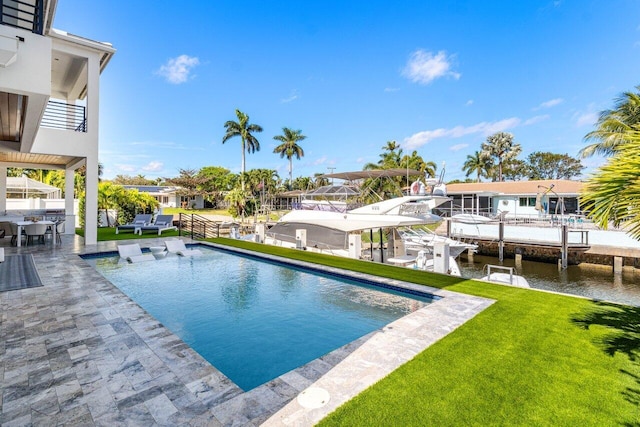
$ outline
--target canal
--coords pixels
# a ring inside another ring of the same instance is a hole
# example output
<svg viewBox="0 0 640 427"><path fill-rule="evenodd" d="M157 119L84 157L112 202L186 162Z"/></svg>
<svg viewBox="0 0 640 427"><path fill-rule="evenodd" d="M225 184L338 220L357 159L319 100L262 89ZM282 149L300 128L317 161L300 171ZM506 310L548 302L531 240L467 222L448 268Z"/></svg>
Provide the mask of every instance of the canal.
<svg viewBox="0 0 640 427"><path fill-rule="evenodd" d="M476 255L468 259L464 254L457 259L463 277L474 278L480 278L486 274L485 266L489 264L516 267L517 274L525 277L532 288L547 290L582 296L593 299L610 301L625 304L640 306L640 269L626 269L620 274L613 274L611 266L606 266L590 264L570 265L566 270L561 270L554 264L523 260L519 266L515 266L515 259L505 259L503 263L499 262L498 258L486 256Z"/></svg>

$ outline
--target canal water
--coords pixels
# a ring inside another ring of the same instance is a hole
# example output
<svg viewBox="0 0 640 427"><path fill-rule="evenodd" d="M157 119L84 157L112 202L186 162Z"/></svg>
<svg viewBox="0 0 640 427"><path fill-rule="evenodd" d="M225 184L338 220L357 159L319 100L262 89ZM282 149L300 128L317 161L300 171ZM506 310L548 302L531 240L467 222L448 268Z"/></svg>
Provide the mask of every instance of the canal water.
<svg viewBox="0 0 640 427"><path fill-rule="evenodd" d="M463 277L474 278L480 278L486 274L485 266L489 264L516 267L517 274L525 277L532 288L547 290L582 296L595 299L640 306L640 269L626 269L620 274L614 274L611 266L604 266L589 264L572 265L563 271L555 264L523 260L520 266L515 266L515 259L505 259L501 264L498 258L476 255L471 260L462 255L457 259Z"/></svg>

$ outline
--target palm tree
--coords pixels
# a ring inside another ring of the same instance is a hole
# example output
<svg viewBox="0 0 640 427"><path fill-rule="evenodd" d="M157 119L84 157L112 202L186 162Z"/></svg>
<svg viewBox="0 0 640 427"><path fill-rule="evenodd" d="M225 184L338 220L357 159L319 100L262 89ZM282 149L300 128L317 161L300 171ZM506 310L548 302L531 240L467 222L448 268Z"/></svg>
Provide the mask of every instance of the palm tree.
<svg viewBox="0 0 640 427"><path fill-rule="evenodd" d="M497 161L498 171L498 181L503 181L503 163L513 159L521 152L521 146L513 141L513 134L504 132L498 132L486 138L486 142L482 143L481 148L481 156L485 157L485 158Z"/></svg>
<svg viewBox="0 0 640 427"><path fill-rule="evenodd" d="M248 195L244 190L235 188L227 193L224 199L228 202L229 206L228 212L235 218L241 215L244 223L244 216L245 208L247 203Z"/></svg>
<svg viewBox="0 0 640 427"><path fill-rule="evenodd" d="M640 85L635 87L638 93L626 92L619 97L613 110L605 110L601 112L597 124L597 129L589 133L585 137L585 141L598 141L587 146L579 151L579 155L584 158L597 154L608 156L614 155L619 146L627 142L627 137L626 133L632 130L633 126L640 124Z"/></svg>
<svg viewBox="0 0 640 427"><path fill-rule="evenodd" d="M490 159L485 156L484 157L480 151L475 151L474 155L467 155L466 161L463 165L463 171L467 174L464 176L469 177L472 173L476 173L476 182L480 182L480 177L488 177L490 173L491 167Z"/></svg>
<svg viewBox="0 0 640 427"><path fill-rule="evenodd" d="M316 189L322 187L322 186L326 186L330 184L329 178L325 178L323 173L314 173L313 182L313 188Z"/></svg>
<svg viewBox="0 0 640 427"><path fill-rule="evenodd" d="M633 237L640 240L640 205L638 201L640 197L640 189L637 184L640 180L640 125L635 125L630 131L626 132L626 140L624 144L618 146L606 164L590 177L583 188L580 200L581 207L596 224L605 229L611 221L614 226L625 225L625 230Z"/></svg>
<svg viewBox="0 0 640 427"><path fill-rule="evenodd" d="M124 195L125 189L121 186L106 182L98 183L98 209L104 211L107 224L106 225L107 227L111 227L108 211L111 209L116 209L121 205Z"/></svg>
<svg viewBox="0 0 640 427"><path fill-rule="evenodd" d="M281 142L281 144L274 148L274 153L280 154L280 158L287 157L289 164L289 186L290 188L293 182L292 175L292 158L295 156L299 161L304 155L304 151L297 143L307 138L303 135L302 135L300 130L293 130L283 126L283 135L274 136L273 139Z"/></svg>
<svg viewBox="0 0 640 427"><path fill-rule="evenodd" d="M241 169L242 189L244 192L245 154L245 150L250 153L260 150L259 142L252 133L262 132L263 130L261 126L254 124L249 124L249 116L245 114L236 108L235 112L239 122L232 121L232 120L225 122L224 127L226 128L226 132L222 140L223 144L232 137L240 136L241 140L241 150L242 154Z"/></svg>
<svg viewBox="0 0 640 427"><path fill-rule="evenodd" d="M407 169L416 170L420 172L420 181L426 184L425 178L430 177L435 177L437 166L435 162L431 161L425 161L415 150L409 155L404 155L400 161L400 166L405 167ZM406 182L404 183L407 187L411 185L411 181L409 176L406 176Z"/></svg>

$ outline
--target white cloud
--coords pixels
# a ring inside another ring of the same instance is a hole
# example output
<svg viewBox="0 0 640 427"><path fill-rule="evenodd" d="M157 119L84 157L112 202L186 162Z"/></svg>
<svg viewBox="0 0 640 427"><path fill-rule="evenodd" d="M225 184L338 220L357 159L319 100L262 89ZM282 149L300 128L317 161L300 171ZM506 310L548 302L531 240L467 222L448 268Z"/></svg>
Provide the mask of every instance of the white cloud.
<svg viewBox="0 0 640 427"><path fill-rule="evenodd" d="M398 88L390 88L388 87L384 89L384 92L395 92L401 90Z"/></svg>
<svg viewBox="0 0 640 427"><path fill-rule="evenodd" d="M328 157L324 156L317 159L313 162L313 165L321 165L327 163L327 158Z"/></svg>
<svg viewBox="0 0 640 427"><path fill-rule="evenodd" d="M435 139L442 138L457 138L473 134L478 134L486 136L502 131L517 127L522 123L521 119L513 117L495 122L483 122L470 126L457 126L453 128L447 129L442 128L438 129L418 132L404 139L404 147L408 149L416 149L426 144Z"/></svg>
<svg viewBox="0 0 640 427"><path fill-rule="evenodd" d="M296 90L294 90L289 97L281 99L280 103L288 103L298 99L298 94Z"/></svg>
<svg viewBox="0 0 640 427"><path fill-rule="evenodd" d="M157 161L152 161L147 164L147 165L142 167L142 169L146 172L157 172L162 170L164 166L165 165L161 162Z"/></svg>
<svg viewBox="0 0 640 427"><path fill-rule="evenodd" d="M532 125L549 119L551 117L548 115L538 115L524 121L523 124L525 126Z"/></svg>
<svg viewBox="0 0 640 427"><path fill-rule="evenodd" d="M459 79L461 74L451 70L452 56L447 57L446 51L440 51L436 54L419 49L412 54L401 74L413 82L427 85L437 78L446 77L451 77L455 79Z"/></svg>
<svg viewBox="0 0 640 427"><path fill-rule="evenodd" d="M129 173L136 171L138 169L134 166L129 164L116 164L115 167L116 170L120 172Z"/></svg>
<svg viewBox="0 0 640 427"><path fill-rule="evenodd" d="M533 109L534 111L542 109L547 109L555 106L560 104L564 102L564 99L560 98L556 98L541 103L541 104L534 108Z"/></svg>
<svg viewBox="0 0 640 427"><path fill-rule="evenodd" d="M192 69L199 64L199 59L196 57L192 57L183 54L175 58L169 59L166 64L163 65L155 72L159 75L165 78L167 82L174 84L180 84L186 82L191 76Z"/></svg>
<svg viewBox="0 0 640 427"><path fill-rule="evenodd" d="M471 106L474 102L474 100L470 100L472 99L468 100L465 104L465 106Z"/></svg>
<svg viewBox="0 0 640 427"><path fill-rule="evenodd" d="M574 114L574 118L577 127L588 126L593 126L597 122L598 118L598 113L594 112L586 112L584 113L578 113Z"/></svg>
<svg viewBox="0 0 640 427"><path fill-rule="evenodd" d="M469 146L469 144L463 143L462 144L458 144L454 145L449 148L450 150L456 152L461 150Z"/></svg>

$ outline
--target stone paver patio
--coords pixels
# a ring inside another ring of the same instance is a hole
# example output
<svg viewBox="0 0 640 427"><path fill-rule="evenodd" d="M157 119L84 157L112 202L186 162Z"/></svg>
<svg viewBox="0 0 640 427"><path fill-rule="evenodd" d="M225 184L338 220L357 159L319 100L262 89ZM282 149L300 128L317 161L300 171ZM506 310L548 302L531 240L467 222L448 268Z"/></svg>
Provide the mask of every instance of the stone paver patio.
<svg viewBox="0 0 640 427"><path fill-rule="evenodd" d="M5 254L32 253L44 287L0 292L0 424L4 426L51 425L105 426L128 425L197 425L208 426L231 425L313 425L331 411L392 371L490 305L493 301L434 289L430 290L443 298L387 326L250 391L243 391L86 263L78 254L116 250L118 242L100 242L95 246L84 247L79 236L64 235L62 245L47 244L17 248L9 246L9 239L0 239L0 246L5 248ZM164 238L138 240L142 247L162 245Z"/></svg>

